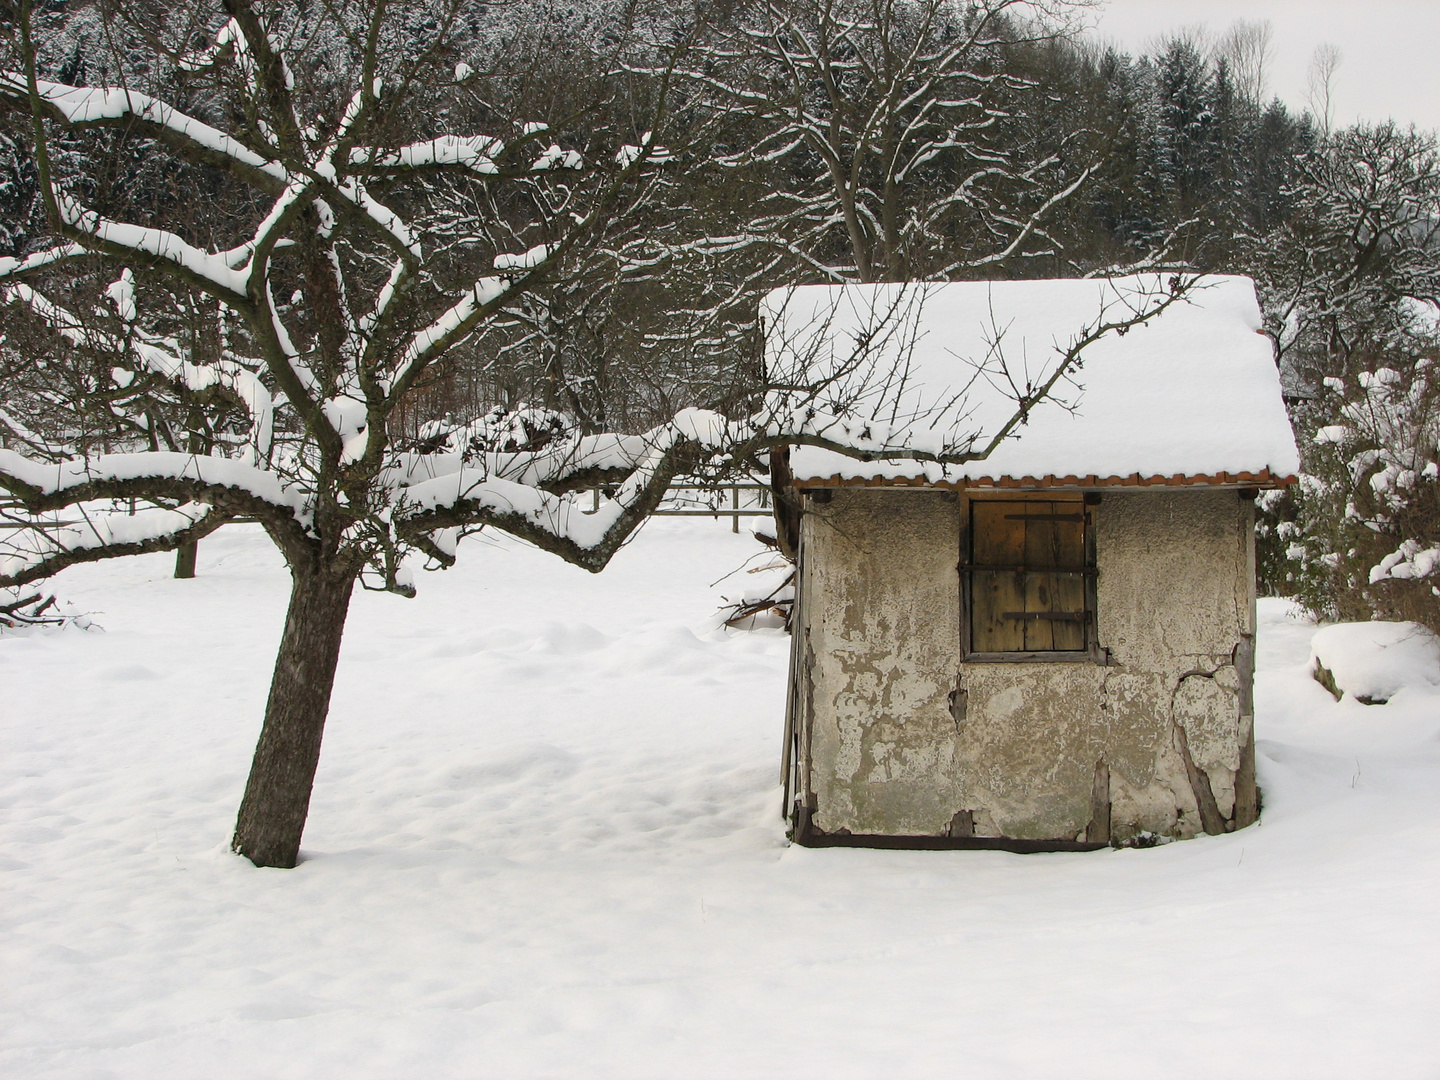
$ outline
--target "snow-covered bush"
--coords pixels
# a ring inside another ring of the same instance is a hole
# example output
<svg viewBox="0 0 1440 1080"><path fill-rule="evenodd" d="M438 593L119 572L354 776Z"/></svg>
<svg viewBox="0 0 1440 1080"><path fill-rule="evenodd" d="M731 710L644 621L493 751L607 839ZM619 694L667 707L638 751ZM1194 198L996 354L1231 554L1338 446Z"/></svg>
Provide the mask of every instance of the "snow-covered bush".
<svg viewBox="0 0 1440 1080"><path fill-rule="evenodd" d="M1440 630L1440 364L1424 357L1403 367L1378 365L1351 378L1326 377L1317 416L1331 422L1317 424L1310 434L1298 501L1299 521L1274 524L1298 565L1297 592L1313 611L1334 617L1361 619L1374 617L1410 619Z"/></svg>
<svg viewBox="0 0 1440 1080"><path fill-rule="evenodd" d="M1297 594L1298 587L1301 526L1298 520L1299 504L1292 488L1260 491L1256 501L1255 540L1257 585L1260 595L1289 597Z"/></svg>
<svg viewBox="0 0 1440 1080"><path fill-rule="evenodd" d="M1296 595L1315 613L1348 619L1399 618L1440 625L1437 601L1436 411L1440 385L1434 365L1440 346L1440 151L1434 135L1390 124L1356 126L1331 135L1298 161L1298 175L1284 194L1293 209L1286 223L1260 238L1250 259L1291 399L1305 466L1299 489L1262 501L1256 550L1263 589Z"/></svg>

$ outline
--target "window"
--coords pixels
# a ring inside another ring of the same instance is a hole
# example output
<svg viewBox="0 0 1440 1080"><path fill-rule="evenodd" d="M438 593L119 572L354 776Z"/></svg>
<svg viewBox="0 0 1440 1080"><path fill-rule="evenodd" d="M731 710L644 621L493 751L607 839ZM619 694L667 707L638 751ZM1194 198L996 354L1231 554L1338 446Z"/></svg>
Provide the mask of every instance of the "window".
<svg viewBox="0 0 1440 1080"><path fill-rule="evenodd" d="M1043 659L1083 659L1094 653L1094 557L1089 505L1078 495L1040 499L975 499L969 501L968 558L963 567L968 658L1018 659L1033 654L1048 654Z"/></svg>

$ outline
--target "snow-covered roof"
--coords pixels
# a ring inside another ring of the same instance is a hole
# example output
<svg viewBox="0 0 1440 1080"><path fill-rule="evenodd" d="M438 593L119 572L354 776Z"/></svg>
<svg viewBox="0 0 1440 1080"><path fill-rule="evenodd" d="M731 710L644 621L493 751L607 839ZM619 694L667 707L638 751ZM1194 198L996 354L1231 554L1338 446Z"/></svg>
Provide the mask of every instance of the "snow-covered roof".
<svg viewBox="0 0 1440 1080"><path fill-rule="evenodd" d="M792 448L791 469L799 484L928 483L949 486L1097 486L1123 484L1282 484L1292 481L1300 465L1269 340L1261 331L1261 314L1251 280L1235 276L1208 276L1148 322L1106 334L1082 350L1082 366L1056 384L1053 393L985 459L949 466L906 460L859 460L809 445ZM1166 279L1146 277L897 285L807 286L770 293L763 307L771 372L839 372L832 387L816 399L816 411L864 416L888 427L892 440L919 449L983 446L1016 410L1017 389L1043 384L1075 341L1100 322L1119 323L1135 311L1151 311L1168 291ZM869 331L869 353L857 363L849 359Z"/></svg>

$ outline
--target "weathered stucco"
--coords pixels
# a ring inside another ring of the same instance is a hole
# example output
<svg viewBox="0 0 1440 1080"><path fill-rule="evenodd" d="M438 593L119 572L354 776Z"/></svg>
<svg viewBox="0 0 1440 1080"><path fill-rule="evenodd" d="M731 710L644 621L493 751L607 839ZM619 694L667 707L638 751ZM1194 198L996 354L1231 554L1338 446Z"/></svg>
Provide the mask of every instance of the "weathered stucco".
<svg viewBox="0 0 1440 1080"><path fill-rule="evenodd" d="M1253 650L1253 504L1232 490L1106 491L1094 514L1099 662L961 662L961 562L963 498L951 492L851 488L809 507L803 519L803 557L796 636L797 792L820 833L892 836L1006 837L1021 840L1125 842L1143 834L1183 837L1249 824L1255 813L1250 677Z"/></svg>

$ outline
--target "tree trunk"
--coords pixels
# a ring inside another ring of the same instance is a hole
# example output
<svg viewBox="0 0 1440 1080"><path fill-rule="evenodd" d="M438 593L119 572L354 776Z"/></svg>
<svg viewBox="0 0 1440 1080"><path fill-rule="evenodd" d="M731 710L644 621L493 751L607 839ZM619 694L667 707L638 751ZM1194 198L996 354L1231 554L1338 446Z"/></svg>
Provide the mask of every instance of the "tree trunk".
<svg viewBox="0 0 1440 1080"><path fill-rule="evenodd" d="M174 574L175 579L190 579L195 577L198 552L198 541L192 541L181 545L176 550L176 560Z"/></svg>
<svg viewBox="0 0 1440 1080"><path fill-rule="evenodd" d="M271 685L264 722L237 821L232 850L249 858L256 866L295 867L308 810L349 603L355 579L353 573L334 576L323 573L292 571L292 591Z"/></svg>

